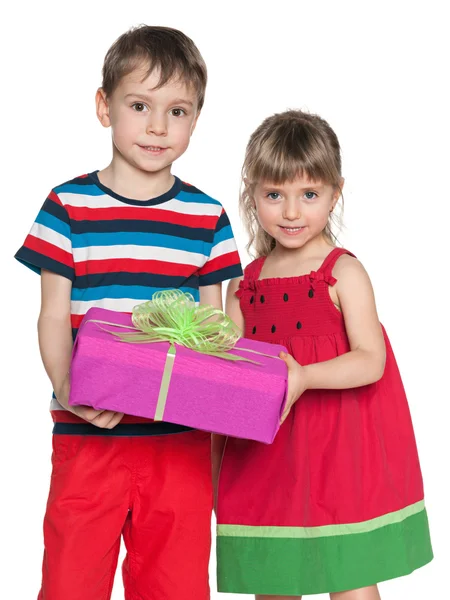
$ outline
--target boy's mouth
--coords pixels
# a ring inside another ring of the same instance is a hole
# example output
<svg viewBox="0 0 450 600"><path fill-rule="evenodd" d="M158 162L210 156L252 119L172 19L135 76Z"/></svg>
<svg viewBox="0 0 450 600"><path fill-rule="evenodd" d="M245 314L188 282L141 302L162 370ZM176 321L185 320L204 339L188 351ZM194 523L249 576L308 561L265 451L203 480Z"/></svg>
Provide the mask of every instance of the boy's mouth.
<svg viewBox="0 0 450 600"><path fill-rule="evenodd" d="M140 148L147 153L151 154L152 155L159 155L163 153L168 149L163 147L157 146L145 146L139 145Z"/></svg>

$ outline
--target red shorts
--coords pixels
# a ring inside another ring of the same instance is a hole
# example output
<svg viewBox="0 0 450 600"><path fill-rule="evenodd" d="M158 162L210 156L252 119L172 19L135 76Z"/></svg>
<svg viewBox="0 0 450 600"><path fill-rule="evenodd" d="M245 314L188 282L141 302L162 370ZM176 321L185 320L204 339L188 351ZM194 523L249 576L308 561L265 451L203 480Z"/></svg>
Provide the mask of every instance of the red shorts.
<svg viewBox="0 0 450 600"><path fill-rule="evenodd" d="M109 600L111 594L122 534L128 552L122 567L126 600L207 600L209 596L208 568L211 540L212 493L210 451L210 434L194 431L163 436L129 437L53 435L53 468L50 492L44 524L45 545L42 588L37 600Z"/></svg>

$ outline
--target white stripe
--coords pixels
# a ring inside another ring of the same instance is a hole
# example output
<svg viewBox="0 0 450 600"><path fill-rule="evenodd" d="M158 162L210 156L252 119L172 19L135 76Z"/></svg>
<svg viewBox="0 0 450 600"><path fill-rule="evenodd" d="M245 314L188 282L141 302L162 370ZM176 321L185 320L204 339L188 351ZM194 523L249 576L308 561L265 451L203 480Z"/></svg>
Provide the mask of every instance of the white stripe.
<svg viewBox="0 0 450 600"><path fill-rule="evenodd" d="M84 208L110 208L129 207L145 209L149 208L170 211L182 214L208 216L220 216L223 207L220 204L187 202L180 201L175 198L157 205L130 205L112 197L107 195L93 196L81 194L67 193L59 193L58 196L65 207Z"/></svg>
<svg viewBox="0 0 450 600"><path fill-rule="evenodd" d="M66 412L66 409L65 409L58 403L56 399L52 397L50 405L50 409L51 411L58 410L65 412Z"/></svg>
<svg viewBox="0 0 450 600"><path fill-rule="evenodd" d="M141 304L146 301L142 299L122 298L117 299L115 298L103 298L105 299L86 301L71 301L71 314L83 315L87 312L89 308L97 307L120 312L131 312L134 307L139 304ZM151 300L150 296L147 300Z"/></svg>
<svg viewBox="0 0 450 600"><path fill-rule="evenodd" d="M35 222L30 230L30 234L59 248L69 253L72 253L72 249L71 240L59 233L52 229L41 224Z"/></svg>
<svg viewBox="0 0 450 600"><path fill-rule="evenodd" d="M178 264L189 265L200 267L204 265L208 257L205 255L176 249L159 247L132 245L115 245L111 246L92 246L77 248L73 248L74 262L81 262L89 260L121 259L150 260L155 260Z"/></svg>
<svg viewBox="0 0 450 600"><path fill-rule="evenodd" d="M234 239L233 238L222 241L218 244L212 249L211 254L209 260L211 260L220 256L236 251L237 247Z"/></svg>
<svg viewBox="0 0 450 600"><path fill-rule="evenodd" d="M118 299L112 298L103 298L105 299L86 301L71 301L71 313L75 315L83 315L91 308L102 308L114 311L131 313L134 307L139 304L141 304L146 301L142 299L122 298ZM151 300L150 296L147 300ZM200 303L196 302L196 306Z"/></svg>
<svg viewBox="0 0 450 600"><path fill-rule="evenodd" d="M195 203L185 202L175 199L168 201L168 202L156 205L152 208L176 212L182 214L206 216L215 216L220 217L222 210L222 206L215 204Z"/></svg>

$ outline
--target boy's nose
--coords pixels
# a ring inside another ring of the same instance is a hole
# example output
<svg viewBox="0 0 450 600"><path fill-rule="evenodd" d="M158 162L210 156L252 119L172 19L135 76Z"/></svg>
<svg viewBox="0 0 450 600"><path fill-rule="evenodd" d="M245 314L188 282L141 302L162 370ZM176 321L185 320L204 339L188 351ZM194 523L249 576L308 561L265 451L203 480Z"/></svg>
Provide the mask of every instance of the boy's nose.
<svg viewBox="0 0 450 600"><path fill-rule="evenodd" d="M155 135L166 135L167 131L166 119L162 115L160 116L153 113L150 115L147 126L147 133L149 134L153 133Z"/></svg>

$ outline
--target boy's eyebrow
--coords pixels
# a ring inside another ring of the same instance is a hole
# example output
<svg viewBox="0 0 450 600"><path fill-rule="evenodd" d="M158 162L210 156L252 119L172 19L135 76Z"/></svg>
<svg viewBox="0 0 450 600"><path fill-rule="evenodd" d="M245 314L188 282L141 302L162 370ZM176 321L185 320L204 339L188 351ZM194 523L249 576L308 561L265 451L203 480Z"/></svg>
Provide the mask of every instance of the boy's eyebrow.
<svg viewBox="0 0 450 600"><path fill-rule="evenodd" d="M134 98L138 98L144 100L151 100L151 97L145 94L139 93L128 93L130 94L126 94L125 98L134 97ZM174 104L184 104L193 107L194 105L192 101L186 99L180 98L176 98L169 103Z"/></svg>

